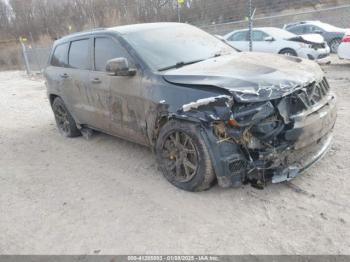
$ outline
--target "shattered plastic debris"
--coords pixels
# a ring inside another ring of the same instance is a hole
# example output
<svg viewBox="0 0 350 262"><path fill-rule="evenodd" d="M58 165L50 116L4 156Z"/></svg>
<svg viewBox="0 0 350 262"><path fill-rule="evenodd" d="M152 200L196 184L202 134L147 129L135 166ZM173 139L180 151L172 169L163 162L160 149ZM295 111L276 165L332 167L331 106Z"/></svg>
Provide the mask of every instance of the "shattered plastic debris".
<svg viewBox="0 0 350 262"><path fill-rule="evenodd" d="M218 95L220 96L206 98L197 100L197 101L186 104L182 106L183 111L185 112L189 111L193 109L196 109L201 106L210 104L211 103L215 102L219 99L225 98L227 99L231 99L231 97L227 95Z"/></svg>

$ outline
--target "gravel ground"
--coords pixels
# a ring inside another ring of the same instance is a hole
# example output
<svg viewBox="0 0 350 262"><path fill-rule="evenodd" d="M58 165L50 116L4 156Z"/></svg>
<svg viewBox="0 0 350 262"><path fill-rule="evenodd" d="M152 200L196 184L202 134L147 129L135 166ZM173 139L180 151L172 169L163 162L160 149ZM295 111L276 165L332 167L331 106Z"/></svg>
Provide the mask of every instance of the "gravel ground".
<svg viewBox="0 0 350 262"><path fill-rule="evenodd" d="M66 139L59 135L49 106L43 81L39 79L29 79L21 72L0 72L0 254L196 254L200 253L229 254L350 254L350 185L349 181L350 165L350 63L334 63L325 67L330 84L338 96L338 115L333 146L327 156L306 173L291 182L269 186L263 190L257 190L248 185L238 189L222 189L216 186L212 190L200 193L190 193L179 190L168 183L157 169L154 157L148 149L104 134L95 135L90 141L83 138Z"/></svg>

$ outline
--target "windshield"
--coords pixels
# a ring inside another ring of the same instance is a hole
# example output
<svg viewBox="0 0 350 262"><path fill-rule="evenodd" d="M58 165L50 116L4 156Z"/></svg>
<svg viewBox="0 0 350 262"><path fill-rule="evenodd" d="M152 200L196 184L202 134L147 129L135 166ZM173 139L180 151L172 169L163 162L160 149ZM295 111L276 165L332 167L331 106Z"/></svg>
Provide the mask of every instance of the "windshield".
<svg viewBox="0 0 350 262"><path fill-rule="evenodd" d="M154 70L163 70L178 67L197 62L221 55L225 55L237 52L228 45L215 37L193 26L182 24L171 24L163 27L154 28L125 34L124 37L147 64Z"/></svg>

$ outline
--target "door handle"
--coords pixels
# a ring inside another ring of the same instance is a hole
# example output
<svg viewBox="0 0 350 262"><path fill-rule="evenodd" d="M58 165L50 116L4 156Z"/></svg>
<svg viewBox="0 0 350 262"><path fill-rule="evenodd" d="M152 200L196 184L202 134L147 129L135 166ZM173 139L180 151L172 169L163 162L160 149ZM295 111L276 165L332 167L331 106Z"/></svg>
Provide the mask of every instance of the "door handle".
<svg viewBox="0 0 350 262"><path fill-rule="evenodd" d="M59 75L61 76L59 77L63 78L67 78L70 76L66 73L64 73Z"/></svg>
<svg viewBox="0 0 350 262"><path fill-rule="evenodd" d="M101 80L99 78L95 78L91 80L92 83L97 84L101 83Z"/></svg>

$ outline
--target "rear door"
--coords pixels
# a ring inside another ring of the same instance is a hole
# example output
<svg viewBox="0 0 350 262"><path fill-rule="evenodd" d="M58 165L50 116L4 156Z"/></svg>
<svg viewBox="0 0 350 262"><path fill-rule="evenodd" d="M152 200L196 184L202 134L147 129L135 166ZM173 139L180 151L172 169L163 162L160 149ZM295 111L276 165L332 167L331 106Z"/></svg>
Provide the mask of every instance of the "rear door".
<svg viewBox="0 0 350 262"><path fill-rule="evenodd" d="M68 67L64 76L66 79L66 84L64 87L64 98L67 106L69 110L76 119L79 124L92 124L91 117L91 112L93 112L93 109L90 105L92 95L89 89L89 72L91 69L91 57L90 53L91 47L91 37L85 37L83 38L71 41L68 53Z"/></svg>
<svg viewBox="0 0 350 262"><path fill-rule="evenodd" d="M99 119L109 125L105 128L108 132L113 134L135 142L148 145L148 141L146 133L146 127L143 92L141 85L141 77L142 73L139 69L135 76L112 76L106 73L106 67L107 61L111 59L124 57L128 60L130 68L135 68L136 64L134 59L122 45L117 38L107 35L99 35L94 37L94 49L93 53L94 61L94 69L89 76L91 88L97 94L99 94L99 100L96 101L95 106L97 109ZM107 98L107 92L110 96Z"/></svg>
<svg viewBox="0 0 350 262"><path fill-rule="evenodd" d="M47 67L44 72L49 90L49 94L54 94L63 97L63 91L65 85L69 84L69 79L67 79L68 56L69 42L66 43L58 44L54 49L48 66Z"/></svg>

